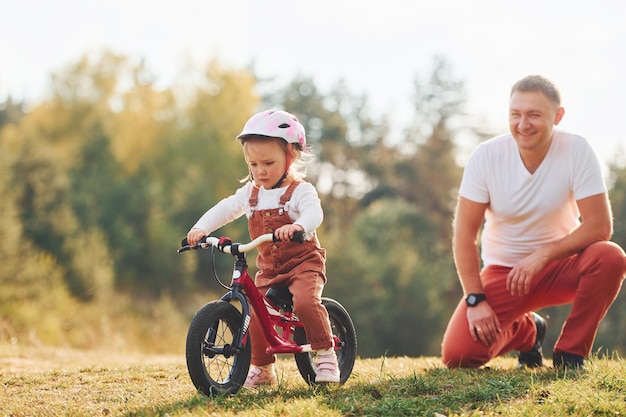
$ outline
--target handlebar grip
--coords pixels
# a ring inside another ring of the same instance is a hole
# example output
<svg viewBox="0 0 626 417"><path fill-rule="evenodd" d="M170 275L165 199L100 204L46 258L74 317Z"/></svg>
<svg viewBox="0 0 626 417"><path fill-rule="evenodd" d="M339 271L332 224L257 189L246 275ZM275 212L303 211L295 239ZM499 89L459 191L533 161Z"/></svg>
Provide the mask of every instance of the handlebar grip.
<svg viewBox="0 0 626 417"><path fill-rule="evenodd" d="M189 246L189 243L187 237L186 237L182 239L181 243L181 247L188 246ZM194 245L191 246L195 246L199 244L204 243L208 236L204 236Z"/></svg>
<svg viewBox="0 0 626 417"><path fill-rule="evenodd" d="M185 246L184 246L178 249L177 252L177 253L181 254L179 253L185 252L192 249L193 248L187 245Z"/></svg>
<svg viewBox="0 0 626 417"><path fill-rule="evenodd" d="M177 252L180 253L193 249L198 249L201 243L205 242L206 237L208 236L203 236L197 244L193 245L189 245L189 243L187 237L183 238L181 242L181 248L179 248Z"/></svg>
<svg viewBox="0 0 626 417"><path fill-rule="evenodd" d="M291 241L299 243L304 243L306 240L305 236L305 232L302 230L300 231L296 231L291 239Z"/></svg>
<svg viewBox="0 0 626 417"><path fill-rule="evenodd" d="M290 241L298 243L304 243L306 240L305 236L305 232L303 230L299 230L299 231L294 232L293 236L290 240ZM273 241L275 242L279 241L279 240L273 233Z"/></svg>

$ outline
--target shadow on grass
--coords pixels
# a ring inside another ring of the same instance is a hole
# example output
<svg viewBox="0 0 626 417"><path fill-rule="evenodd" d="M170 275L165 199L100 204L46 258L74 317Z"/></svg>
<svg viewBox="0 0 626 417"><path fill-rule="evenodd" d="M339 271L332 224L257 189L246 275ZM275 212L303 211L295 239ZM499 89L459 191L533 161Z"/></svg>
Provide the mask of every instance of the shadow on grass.
<svg viewBox="0 0 626 417"><path fill-rule="evenodd" d="M408 416L459 413L491 409L503 403L512 403L522 399L541 403L548 394L551 382L564 377L549 367L538 370L496 369L485 368L476 370L435 368L415 372L412 376L399 378L387 375L372 383L351 382L342 387L308 386L296 387L281 385L274 389L264 389L257 391L242 390L233 396L221 396L210 398L197 394L184 401L131 412L125 416L149 416L174 414L178 412L187 415L195 410L201 413L235 413L259 409L259 415L265 415L262 410L276 409L276 403L288 409L290 403L309 401L311 410L299 410L303 415L310 412L314 416L316 406L333 410L344 416Z"/></svg>

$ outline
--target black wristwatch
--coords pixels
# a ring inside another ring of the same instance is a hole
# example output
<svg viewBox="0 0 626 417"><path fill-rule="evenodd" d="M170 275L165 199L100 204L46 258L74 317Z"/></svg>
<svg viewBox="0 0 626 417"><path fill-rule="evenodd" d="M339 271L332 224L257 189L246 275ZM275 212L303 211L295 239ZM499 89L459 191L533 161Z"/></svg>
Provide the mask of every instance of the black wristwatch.
<svg viewBox="0 0 626 417"><path fill-rule="evenodd" d="M466 303L468 307L473 307L477 305L481 302L486 300L486 298L485 294L481 293L470 293L466 298Z"/></svg>

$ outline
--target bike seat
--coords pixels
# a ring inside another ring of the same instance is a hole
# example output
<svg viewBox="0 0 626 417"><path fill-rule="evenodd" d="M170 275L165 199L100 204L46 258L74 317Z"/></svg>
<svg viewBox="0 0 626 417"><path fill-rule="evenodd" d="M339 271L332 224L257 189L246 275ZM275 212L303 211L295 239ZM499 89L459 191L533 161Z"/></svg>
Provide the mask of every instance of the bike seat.
<svg viewBox="0 0 626 417"><path fill-rule="evenodd" d="M284 286L276 286L271 288L267 291L266 296L267 298L280 308L291 307L293 303L292 295L288 287Z"/></svg>

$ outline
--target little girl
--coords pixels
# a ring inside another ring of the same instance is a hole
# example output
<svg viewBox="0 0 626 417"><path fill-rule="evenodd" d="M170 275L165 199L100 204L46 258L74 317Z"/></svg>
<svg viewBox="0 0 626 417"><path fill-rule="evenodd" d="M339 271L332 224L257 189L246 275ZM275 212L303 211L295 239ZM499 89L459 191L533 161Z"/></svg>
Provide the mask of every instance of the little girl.
<svg viewBox="0 0 626 417"><path fill-rule="evenodd" d="M303 180L305 176L305 157L311 156L307 153L304 127L295 116L284 111L268 110L254 115L247 122L237 138L242 142L244 156L250 172L245 185L207 211L187 234L188 243L194 245L204 236L243 215L247 215L250 235L252 239L266 233L274 233L280 242L262 244L259 248L257 260L258 271L255 277L255 284L263 294L272 286L281 285L288 286L293 295L294 311L302 322L309 342L317 354L316 383L339 383L340 375L327 311L321 303L322 290L326 281L325 270L325 249L321 248L315 232L323 220L323 213L317 191L313 185ZM256 315L252 312L250 335L252 346L251 368L243 387L252 388L277 383L274 369L275 355L266 354L267 343L260 328ZM304 230L307 240L304 244L289 242L295 231Z"/></svg>

